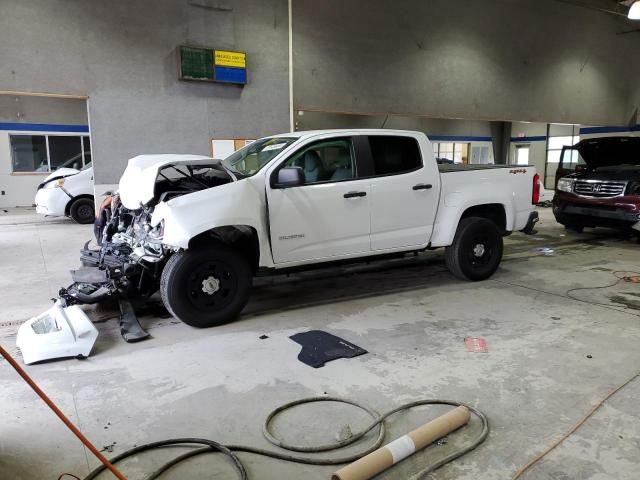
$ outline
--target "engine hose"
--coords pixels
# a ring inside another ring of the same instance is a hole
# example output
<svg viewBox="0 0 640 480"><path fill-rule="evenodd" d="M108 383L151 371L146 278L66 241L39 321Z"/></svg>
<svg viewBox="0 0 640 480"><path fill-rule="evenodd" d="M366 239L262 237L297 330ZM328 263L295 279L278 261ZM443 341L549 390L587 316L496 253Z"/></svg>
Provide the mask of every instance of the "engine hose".
<svg viewBox="0 0 640 480"><path fill-rule="evenodd" d="M352 400L336 397L322 397L305 398L285 404L277 408L267 415L263 425L263 435L270 444L288 451L298 453L318 453L334 451L353 444L361 439L373 429L378 428L377 438L373 444L359 453L335 458L318 458L293 455L283 452L270 451L245 445L223 445L212 440L197 438L176 438L159 441L137 446L114 457L109 461L113 464L140 453L161 447L187 445L201 445L205 447L195 449L178 456L162 465L144 479L154 480L171 468L188 459L204 453L219 452L230 458L240 479L247 480L248 476L243 463L235 452L251 453L280 460L303 464L325 466L351 463L376 450L383 444L386 431L385 420L396 413L424 405L437 405L464 406L481 421L481 432L471 443L446 456L411 476L412 479L419 479L448 463L472 451L485 441L489 433L489 423L484 413L469 405L455 401L431 399L420 400L404 404L382 415L362 404ZM345 439L318 446L304 446L289 444L278 438L271 431L270 426L275 417L287 410L296 406L320 402L336 402L354 406L364 411L373 419L367 427ZM87 475L83 480L92 480L105 470L105 466L99 466Z"/></svg>

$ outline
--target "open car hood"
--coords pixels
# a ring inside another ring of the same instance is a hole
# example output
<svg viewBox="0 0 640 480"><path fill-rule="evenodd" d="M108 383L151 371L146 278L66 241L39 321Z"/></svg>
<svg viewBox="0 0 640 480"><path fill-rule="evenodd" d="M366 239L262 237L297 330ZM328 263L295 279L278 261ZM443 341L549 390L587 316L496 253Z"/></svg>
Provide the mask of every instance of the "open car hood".
<svg viewBox="0 0 640 480"><path fill-rule="evenodd" d="M130 159L126 168L119 182L119 193L121 202L127 209L136 210L150 201L154 198L155 186L159 171L163 168L172 165L215 165L220 163L220 160L211 158L206 156L182 154L156 154L154 155L140 155Z"/></svg>
<svg viewBox="0 0 640 480"><path fill-rule="evenodd" d="M640 166L640 137L604 137L582 140L572 148L578 151L590 169L594 169L602 167L612 167L620 165L636 165Z"/></svg>

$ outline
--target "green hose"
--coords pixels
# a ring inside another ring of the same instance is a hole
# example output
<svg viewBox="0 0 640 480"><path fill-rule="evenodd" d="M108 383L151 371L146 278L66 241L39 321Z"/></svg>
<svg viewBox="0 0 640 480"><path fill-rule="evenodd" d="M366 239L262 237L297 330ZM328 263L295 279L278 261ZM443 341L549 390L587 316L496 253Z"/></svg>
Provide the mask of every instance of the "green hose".
<svg viewBox="0 0 640 480"><path fill-rule="evenodd" d="M420 400L402 405L382 415L370 408L352 400L334 397L312 397L291 402L276 408L267 416L263 425L263 434L270 443L285 450L298 453L318 453L338 450L359 441L374 428L378 427L378 434L374 443L363 451L352 455L327 459L321 459L265 450L243 445L223 445L211 440L196 438L183 438L169 439L138 446L126 451L110 460L112 464L142 452L166 446L187 445L201 445L205 447L192 450L176 457L161 466L144 479L154 480L174 466L190 458L204 453L219 452L231 459L240 479L247 480L248 476L243 464L235 452L251 453L289 462L313 465L340 465L350 463L376 450L383 444L385 435L385 420L398 412L426 405L439 405L464 406L481 420L482 428L480 434L468 445L448 455L412 476L413 479L419 479L476 448L485 441L489 433L489 425L486 416L474 407L459 402L444 400ZM319 402L337 402L352 405L366 412L373 419L370 425L346 439L319 446L308 447L288 444L271 434L270 425L276 416L289 409L299 405ZM84 480L92 480L105 470L105 466L100 466L88 474Z"/></svg>

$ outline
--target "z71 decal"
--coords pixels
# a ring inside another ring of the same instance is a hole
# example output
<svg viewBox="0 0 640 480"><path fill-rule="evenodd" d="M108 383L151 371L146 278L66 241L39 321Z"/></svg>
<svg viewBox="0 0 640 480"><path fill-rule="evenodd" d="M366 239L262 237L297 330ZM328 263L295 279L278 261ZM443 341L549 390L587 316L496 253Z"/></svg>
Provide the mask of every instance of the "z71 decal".
<svg viewBox="0 0 640 480"><path fill-rule="evenodd" d="M527 170L525 169L512 169L508 172L511 174L526 174Z"/></svg>
<svg viewBox="0 0 640 480"><path fill-rule="evenodd" d="M292 234L294 235L281 236L280 235L279 240L289 240L293 239L304 238L305 236L305 234Z"/></svg>

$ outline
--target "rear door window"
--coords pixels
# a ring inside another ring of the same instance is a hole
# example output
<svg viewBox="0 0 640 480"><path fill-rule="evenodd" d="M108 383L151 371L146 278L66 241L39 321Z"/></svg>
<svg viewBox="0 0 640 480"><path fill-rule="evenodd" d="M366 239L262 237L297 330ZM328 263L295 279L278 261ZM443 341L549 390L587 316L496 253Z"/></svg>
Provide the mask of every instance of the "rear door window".
<svg viewBox="0 0 640 480"><path fill-rule="evenodd" d="M369 136L369 141L375 176L401 174L417 170L423 166L419 145L416 139L411 137L375 135L377 136Z"/></svg>

